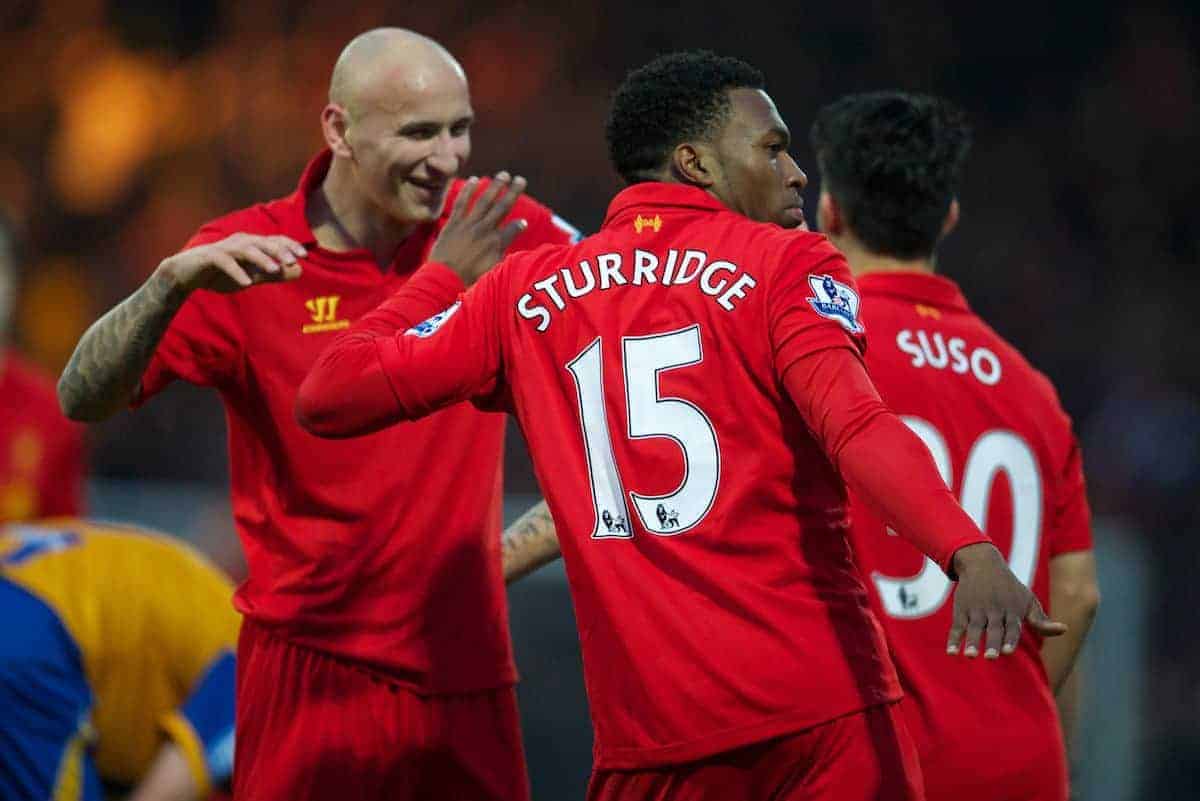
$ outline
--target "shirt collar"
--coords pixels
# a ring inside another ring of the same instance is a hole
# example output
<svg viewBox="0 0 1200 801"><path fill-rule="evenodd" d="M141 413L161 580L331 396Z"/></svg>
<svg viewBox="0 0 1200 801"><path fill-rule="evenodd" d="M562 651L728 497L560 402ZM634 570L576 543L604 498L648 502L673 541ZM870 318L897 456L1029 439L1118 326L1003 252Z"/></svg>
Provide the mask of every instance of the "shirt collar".
<svg viewBox="0 0 1200 801"><path fill-rule="evenodd" d="M279 213L280 233L291 238L304 245L314 245L316 240L306 215L307 202L310 194L320 188L332 163L332 151L328 148L323 148L307 165L294 192L283 199Z"/></svg>
<svg viewBox="0 0 1200 801"><path fill-rule="evenodd" d="M688 209L710 211L728 211L727 207L714 197L701 189L681 184L658 182L643 182L628 187L616 195L611 202L602 227L609 227L629 216L650 208L664 209Z"/></svg>
<svg viewBox="0 0 1200 801"><path fill-rule="evenodd" d="M855 280L863 295L878 294L899 297L914 302L942 308L965 312L970 310L967 300L955 282L943 276L920 272L880 272L856 276Z"/></svg>

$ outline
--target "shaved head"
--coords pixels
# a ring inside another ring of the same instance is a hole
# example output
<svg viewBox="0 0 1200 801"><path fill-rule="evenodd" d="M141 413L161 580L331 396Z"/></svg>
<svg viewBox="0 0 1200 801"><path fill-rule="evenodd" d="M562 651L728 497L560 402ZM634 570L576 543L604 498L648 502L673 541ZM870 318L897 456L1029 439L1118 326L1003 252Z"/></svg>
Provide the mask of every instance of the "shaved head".
<svg viewBox="0 0 1200 801"><path fill-rule="evenodd" d="M401 28L377 28L359 35L346 45L336 62L330 84L329 101L346 109L353 118L359 116L367 105L393 106L401 95L421 92L431 85L448 81L466 83L465 73L457 61L442 45L423 35Z"/></svg>
<svg viewBox="0 0 1200 801"><path fill-rule="evenodd" d="M466 76L461 66L447 50L428 37L400 28L378 28L359 35L346 46L334 66L329 102L322 112L322 128L333 159L323 187L344 218L353 208L363 230L378 230L382 225L403 228L436 219L441 213L449 185L460 172L470 153L470 131L474 118Z"/></svg>

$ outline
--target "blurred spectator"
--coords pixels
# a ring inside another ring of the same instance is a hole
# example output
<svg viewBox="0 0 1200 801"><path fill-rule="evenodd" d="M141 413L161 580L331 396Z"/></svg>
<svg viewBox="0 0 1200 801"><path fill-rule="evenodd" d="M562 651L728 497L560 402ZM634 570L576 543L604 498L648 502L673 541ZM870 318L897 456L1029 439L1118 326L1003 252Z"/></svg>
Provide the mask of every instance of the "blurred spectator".
<svg viewBox="0 0 1200 801"><path fill-rule="evenodd" d="M12 311L16 303L16 256L11 229L0 219L0 522L52 516L77 515L81 512L84 471L83 430L60 413L52 378L28 363L8 345L8 332Z"/></svg>

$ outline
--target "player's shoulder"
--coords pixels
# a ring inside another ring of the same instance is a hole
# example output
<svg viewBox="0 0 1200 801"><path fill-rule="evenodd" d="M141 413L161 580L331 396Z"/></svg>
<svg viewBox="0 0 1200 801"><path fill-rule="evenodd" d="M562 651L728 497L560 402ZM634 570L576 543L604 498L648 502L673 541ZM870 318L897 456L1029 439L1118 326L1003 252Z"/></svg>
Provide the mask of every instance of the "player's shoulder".
<svg viewBox="0 0 1200 801"><path fill-rule="evenodd" d="M726 226L747 251L774 265L793 265L799 260L808 260L815 264L841 254L823 234L805 229L788 229L772 223L757 222L731 211L721 211L717 219Z"/></svg>
<svg viewBox="0 0 1200 801"><path fill-rule="evenodd" d="M238 233L261 235L296 235L295 217L299 213L294 196L286 196L234 210L210 220L201 225L192 239L193 244L217 241Z"/></svg>

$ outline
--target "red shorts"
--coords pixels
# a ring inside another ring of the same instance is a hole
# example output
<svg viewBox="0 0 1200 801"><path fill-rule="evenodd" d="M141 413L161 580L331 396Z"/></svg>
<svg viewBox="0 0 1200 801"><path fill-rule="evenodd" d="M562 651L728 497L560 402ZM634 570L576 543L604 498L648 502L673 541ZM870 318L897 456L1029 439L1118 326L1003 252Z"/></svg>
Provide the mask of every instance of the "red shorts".
<svg viewBox="0 0 1200 801"><path fill-rule="evenodd" d="M628 771L599 771L592 776L587 801L923 801L924 793L916 749L903 723L896 703L873 707L791 735L715 755L696 762L662 768Z"/></svg>
<svg viewBox="0 0 1200 801"><path fill-rule="evenodd" d="M460 695L422 696L347 662L293 644L248 620L243 623L238 647L237 720L234 783L235 801L413 801L437 798L449 801L529 801L529 792L514 688L509 687Z"/></svg>

